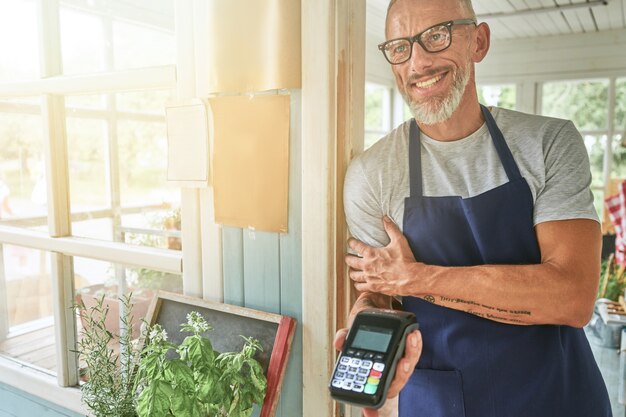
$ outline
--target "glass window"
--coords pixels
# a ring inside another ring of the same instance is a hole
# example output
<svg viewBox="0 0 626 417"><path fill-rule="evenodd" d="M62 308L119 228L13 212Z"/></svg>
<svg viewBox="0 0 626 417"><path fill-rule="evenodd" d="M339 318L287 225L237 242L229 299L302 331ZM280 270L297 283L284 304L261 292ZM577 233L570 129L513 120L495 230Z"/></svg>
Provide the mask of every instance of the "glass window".
<svg viewBox="0 0 626 417"><path fill-rule="evenodd" d="M35 112L39 112L39 106L31 106L15 105L3 107L5 111L0 111L0 224L28 227L47 226L46 183L46 175L44 161L43 121L39 114L21 113L24 109ZM10 110L20 111L19 113Z"/></svg>
<svg viewBox="0 0 626 417"><path fill-rule="evenodd" d="M149 306L157 290L164 290L178 293L182 293L182 279L180 275L142 268L131 268L102 261L78 257L74 257L74 272L76 299L79 303L83 302L87 308L96 304L101 297L105 297L106 302L110 307L110 317L107 317L107 326L112 333L119 334L119 298L128 293L132 293L133 312L133 335L138 338L141 322L145 317Z"/></svg>
<svg viewBox="0 0 626 417"><path fill-rule="evenodd" d="M161 28L150 27L142 22L138 24L116 21L113 22L113 40L115 69L123 69L171 64L175 63L175 41L173 27L173 13L170 15L172 19L169 30ZM160 3L171 5L172 1Z"/></svg>
<svg viewBox="0 0 626 417"><path fill-rule="evenodd" d="M478 94L479 102L487 106L495 106L508 109L515 109L516 105L516 86L512 84L508 85L479 85L477 90Z"/></svg>
<svg viewBox="0 0 626 417"><path fill-rule="evenodd" d="M66 106L68 115L72 115L78 109L102 109L106 107L106 95L102 94L98 94L94 95L78 95L66 96L65 101Z"/></svg>
<svg viewBox="0 0 626 417"><path fill-rule="evenodd" d="M9 82L17 80L39 78L39 54L37 16L37 8L34 0L14 0L12 1L0 1L0 57L0 82Z"/></svg>
<svg viewBox="0 0 626 417"><path fill-rule="evenodd" d="M104 35L104 31L102 18L98 16L81 12L66 8L61 8L60 17L61 45L64 74L70 74L99 72L107 69L105 63L106 41Z"/></svg>
<svg viewBox="0 0 626 417"><path fill-rule="evenodd" d="M626 133L626 78L621 78L616 80L616 97L615 120L615 131L623 134Z"/></svg>
<svg viewBox="0 0 626 417"><path fill-rule="evenodd" d="M543 83L542 114L544 115L572 120L579 130L599 130L606 129L608 125L608 80L585 80L581 81L563 81Z"/></svg>
<svg viewBox="0 0 626 417"><path fill-rule="evenodd" d="M106 125L103 121L99 120L68 117L66 127L67 132L71 203L71 208L73 213L110 207L110 200L107 188L105 160L107 142L106 133Z"/></svg>
<svg viewBox="0 0 626 417"><path fill-rule="evenodd" d="M0 353L45 370L56 373L56 359L54 326L49 253L23 247L0 244Z"/></svg>
<svg viewBox="0 0 626 417"><path fill-rule="evenodd" d="M157 114L163 116L165 115L164 109L166 104L173 99L173 92L170 90L145 90L147 91L115 93L117 108L118 111L152 114Z"/></svg>
<svg viewBox="0 0 626 417"><path fill-rule="evenodd" d="M607 145L607 135L584 135L584 141L589 155L592 178L592 189L594 196L594 205L599 216L602 215L604 200L603 188L604 180L604 168L603 170L605 149Z"/></svg>
<svg viewBox="0 0 626 417"><path fill-rule="evenodd" d="M391 90L388 86L367 82L365 88L365 139L364 147L367 148L377 141L383 136L388 133L391 128Z"/></svg>
<svg viewBox="0 0 626 417"><path fill-rule="evenodd" d="M175 249L180 249L180 219L177 213L180 202L180 192L177 187L168 185L166 178L167 164L167 142L163 108L173 93L169 89L115 94L111 102L123 107L123 111L110 110L99 114L99 118L71 117L80 114L82 107L88 107L97 102L106 103L106 95L70 97L66 103L76 106L68 110L67 125L73 235L105 240L113 240L138 245Z"/></svg>

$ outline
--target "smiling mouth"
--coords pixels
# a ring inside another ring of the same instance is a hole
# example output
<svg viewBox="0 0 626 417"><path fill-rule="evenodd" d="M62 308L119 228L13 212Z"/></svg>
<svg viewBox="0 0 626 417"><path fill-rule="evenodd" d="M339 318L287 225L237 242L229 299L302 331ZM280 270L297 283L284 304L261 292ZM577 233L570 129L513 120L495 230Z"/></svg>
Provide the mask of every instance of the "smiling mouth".
<svg viewBox="0 0 626 417"><path fill-rule="evenodd" d="M448 73L443 73L431 78L424 81L418 82L413 83L414 86L421 89L426 89L431 87L439 82Z"/></svg>

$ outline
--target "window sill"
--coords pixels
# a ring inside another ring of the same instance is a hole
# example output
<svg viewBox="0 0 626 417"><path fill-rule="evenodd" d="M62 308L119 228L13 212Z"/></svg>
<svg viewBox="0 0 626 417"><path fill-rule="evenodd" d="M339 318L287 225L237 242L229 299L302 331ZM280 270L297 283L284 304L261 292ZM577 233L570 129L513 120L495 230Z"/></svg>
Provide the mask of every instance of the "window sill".
<svg viewBox="0 0 626 417"><path fill-rule="evenodd" d="M25 392L36 397L43 399L64 408L83 415L90 415L88 409L81 401L81 395L79 389L72 387L59 387L56 377L46 373L16 362L4 357L0 357L0 382Z"/></svg>

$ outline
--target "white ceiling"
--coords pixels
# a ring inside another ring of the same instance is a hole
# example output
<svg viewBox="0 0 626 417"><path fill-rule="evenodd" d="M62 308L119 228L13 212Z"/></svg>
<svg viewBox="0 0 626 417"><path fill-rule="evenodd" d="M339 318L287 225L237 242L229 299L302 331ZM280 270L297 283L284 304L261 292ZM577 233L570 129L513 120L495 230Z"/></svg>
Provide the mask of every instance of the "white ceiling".
<svg viewBox="0 0 626 417"><path fill-rule="evenodd" d="M606 0L607 5L599 5L594 7L566 8L573 4L593 2L596 0L473 0L474 9L480 21L485 21L490 25L492 32L492 39L506 39L597 32L618 29L626 29L626 0ZM367 30L369 35L375 38L379 42L384 40L384 22L387 6L390 0L367 0ZM487 16L499 13L509 13L524 10L524 14L496 18ZM530 9L543 9L552 9L552 11L537 12L525 14ZM554 10L560 6L565 8Z"/></svg>

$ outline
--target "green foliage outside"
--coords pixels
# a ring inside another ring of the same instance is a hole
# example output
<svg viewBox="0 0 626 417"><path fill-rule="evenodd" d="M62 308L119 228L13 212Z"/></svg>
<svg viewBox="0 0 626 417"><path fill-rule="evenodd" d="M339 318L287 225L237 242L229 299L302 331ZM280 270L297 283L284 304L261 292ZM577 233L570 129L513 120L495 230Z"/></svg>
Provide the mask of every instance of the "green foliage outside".
<svg viewBox="0 0 626 417"><path fill-rule="evenodd" d="M479 102L487 106L495 106L508 109L515 109L516 105L516 89L515 85L486 85L484 86L478 86L477 91Z"/></svg>
<svg viewBox="0 0 626 417"><path fill-rule="evenodd" d="M626 276L624 268L617 265L614 261L613 255L608 259L603 261L601 265L601 272L598 291L597 298L606 298L617 302L620 295L624 295L624 291L626 288Z"/></svg>

